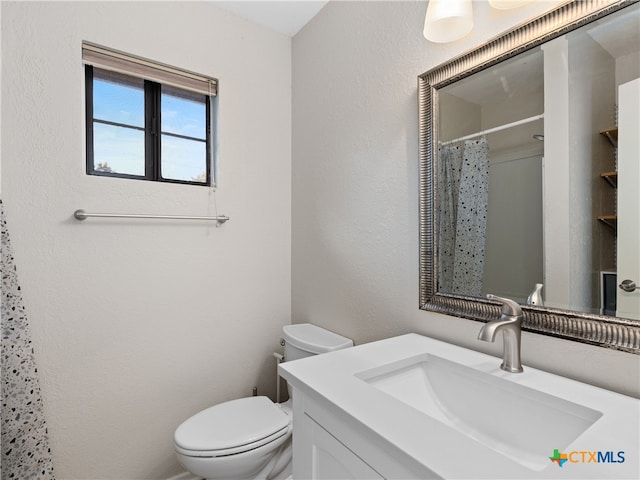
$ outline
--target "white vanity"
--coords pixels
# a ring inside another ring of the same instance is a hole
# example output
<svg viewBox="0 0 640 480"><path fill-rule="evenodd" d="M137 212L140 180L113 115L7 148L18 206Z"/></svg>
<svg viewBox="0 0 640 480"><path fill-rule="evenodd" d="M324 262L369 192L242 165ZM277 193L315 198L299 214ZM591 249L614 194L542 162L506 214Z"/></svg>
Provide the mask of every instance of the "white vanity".
<svg viewBox="0 0 640 480"><path fill-rule="evenodd" d="M523 373L509 373L499 369L500 359L416 334L409 334L323 355L281 364L278 370L294 390L293 479L448 478L496 479L501 478L593 478L640 479L640 400L618 394L525 366Z"/></svg>

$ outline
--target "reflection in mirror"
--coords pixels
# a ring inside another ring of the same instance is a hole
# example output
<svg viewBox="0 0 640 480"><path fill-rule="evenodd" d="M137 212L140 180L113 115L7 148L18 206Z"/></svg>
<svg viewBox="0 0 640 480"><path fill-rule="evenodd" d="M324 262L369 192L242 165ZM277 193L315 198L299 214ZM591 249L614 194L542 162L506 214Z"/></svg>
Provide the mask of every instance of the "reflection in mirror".
<svg viewBox="0 0 640 480"><path fill-rule="evenodd" d="M640 3L636 0L620 0L608 2L566 2L546 14L419 76L420 178L420 308L484 322L498 314L500 308L485 298L487 292L514 299L523 305L523 329L640 354L640 291L628 286L640 284L640 134Z"/></svg>
<svg viewBox="0 0 640 480"><path fill-rule="evenodd" d="M524 303L536 284L543 283L542 182L544 87L542 50L538 48L438 90L439 109L439 219L438 291L483 297L490 293Z"/></svg>
<svg viewBox="0 0 640 480"><path fill-rule="evenodd" d="M591 313L640 318L637 307L620 314L616 299L622 295L615 286L620 264L638 263L638 244L626 252L620 222L630 222L637 232L640 215L637 209L623 221L618 204L630 195L618 183L621 158L614 140L619 122L617 111L623 86L640 77L640 7L636 4L500 63L439 89L437 199L437 292L479 297L491 293L526 303ZM625 273L625 278L640 278L640 271ZM637 175L630 188L638 190ZM640 130L636 119L635 132Z"/></svg>

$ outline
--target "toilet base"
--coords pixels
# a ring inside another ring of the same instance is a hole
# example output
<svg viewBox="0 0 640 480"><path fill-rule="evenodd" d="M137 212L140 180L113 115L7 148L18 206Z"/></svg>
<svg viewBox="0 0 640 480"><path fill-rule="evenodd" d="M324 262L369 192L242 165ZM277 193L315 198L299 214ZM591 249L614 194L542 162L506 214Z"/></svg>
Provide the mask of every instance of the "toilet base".
<svg viewBox="0 0 640 480"><path fill-rule="evenodd" d="M275 476L269 479L270 480L291 480L293 479L292 474L292 461L290 460L289 462L281 472Z"/></svg>
<svg viewBox="0 0 640 480"><path fill-rule="evenodd" d="M269 480L284 480L292 475L292 437L290 435L286 442L281 446L275 454L270 463L258 474L254 480L260 480L264 479Z"/></svg>

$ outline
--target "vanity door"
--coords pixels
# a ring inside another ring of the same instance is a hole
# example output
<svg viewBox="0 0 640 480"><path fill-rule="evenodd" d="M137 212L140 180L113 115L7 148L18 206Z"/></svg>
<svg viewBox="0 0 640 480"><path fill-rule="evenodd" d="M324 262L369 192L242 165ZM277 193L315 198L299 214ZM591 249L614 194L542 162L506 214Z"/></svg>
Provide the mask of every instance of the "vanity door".
<svg viewBox="0 0 640 480"><path fill-rule="evenodd" d="M359 479L384 479L378 473L353 452L327 431L310 418L311 431L312 465L311 464L312 479L334 480Z"/></svg>

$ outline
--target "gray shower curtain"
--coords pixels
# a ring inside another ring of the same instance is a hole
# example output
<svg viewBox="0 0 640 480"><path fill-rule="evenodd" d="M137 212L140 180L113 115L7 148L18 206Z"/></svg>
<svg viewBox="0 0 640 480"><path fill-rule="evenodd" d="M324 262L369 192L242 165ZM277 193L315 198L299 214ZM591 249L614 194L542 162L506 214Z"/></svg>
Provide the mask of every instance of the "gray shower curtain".
<svg viewBox="0 0 640 480"><path fill-rule="evenodd" d="M479 140L467 141L462 145L450 145L439 147L438 194L438 239L438 291L481 297L483 279L488 193L488 177L489 165L487 140L484 138Z"/></svg>
<svg viewBox="0 0 640 480"><path fill-rule="evenodd" d="M2 378L1 389L1 480L9 480L54 479L54 474L46 424L44 418L42 401L26 312L24 307L9 237L2 201L0 199L2 291L2 313L1 374Z"/></svg>

